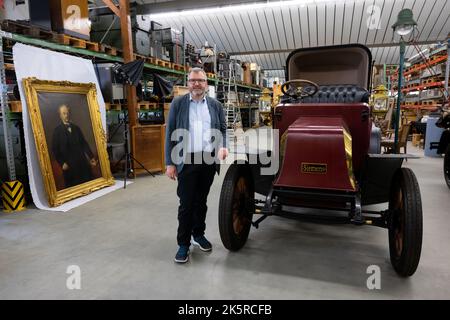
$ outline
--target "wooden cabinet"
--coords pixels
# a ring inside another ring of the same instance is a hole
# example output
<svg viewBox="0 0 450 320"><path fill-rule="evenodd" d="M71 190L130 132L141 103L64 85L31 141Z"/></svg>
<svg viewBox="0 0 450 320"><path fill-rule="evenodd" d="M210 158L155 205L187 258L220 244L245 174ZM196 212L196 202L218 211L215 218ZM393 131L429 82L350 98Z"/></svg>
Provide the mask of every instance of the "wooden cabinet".
<svg viewBox="0 0 450 320"><path fill-rule="evenodd" d="M57 32L63 33L88 40L90 39L90 29L88 11L88 0L51 0L51 5L52 29Z"/></svg>
<svg viewBox="0 0 450 320"><path fill-rule="evenodd" d="M133 146L134 158L142 164L145 168L151 172L163 172L165 169L164 148L165 134L165 125L140 125L133 127L132 132L134 137L133 142ZM139 174L146 173L146 170L142 168L137 162L133 161L135 174Z"/></svg>

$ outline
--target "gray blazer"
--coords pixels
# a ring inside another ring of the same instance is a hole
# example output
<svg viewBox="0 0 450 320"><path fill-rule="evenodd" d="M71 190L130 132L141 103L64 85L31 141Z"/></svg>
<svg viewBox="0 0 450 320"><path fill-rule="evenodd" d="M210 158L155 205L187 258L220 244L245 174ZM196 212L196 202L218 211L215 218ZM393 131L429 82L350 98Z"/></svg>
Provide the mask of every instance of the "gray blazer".
<svg viewBox="0 0 450 320"><path fill-rule="evenodd" d="M171 156L172 151L175 146L182 141L182 137L177 141L171 141L172 132L176 129L184 129L189 130L189 115L190 95L186 93L186 95L174 98L171 104L168 120L166 119L165 153L165 161L166 165L174 165ZM207 96L206 98L209 111L211 118L211 129L218 129L222 134L222 146L218 146L213 140L213 147L216 153L219 147L227 147L226 131L227 127L225 119L224 109L221 103L215 99L211 98ZM176 164L177 173L180 173L183 167L184 163ZM216 171L219 175L220 165L216 164ZM183 150L180 152L180 156L184 157Z"/></svg>

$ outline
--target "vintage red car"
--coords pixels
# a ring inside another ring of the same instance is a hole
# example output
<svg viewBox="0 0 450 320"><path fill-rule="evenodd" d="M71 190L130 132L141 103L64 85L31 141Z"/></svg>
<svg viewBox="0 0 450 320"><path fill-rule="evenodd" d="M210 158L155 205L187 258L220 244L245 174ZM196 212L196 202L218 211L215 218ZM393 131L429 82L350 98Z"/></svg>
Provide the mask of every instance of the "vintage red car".
<svg viewBox="0 0 450 320"><path fill-rule="evenodd" d="M280 159L279 171L269 175L261 174L262 161L249 161L256 156L249 151L245 153L247 160L234 162L228 169L222 187L219 206L219 228L222 241L225 247L233 252L245 246L251 225L257 228L259 223L270 215L275 215L301 219L338 220L345 223L376 226L388 229L391 264L400 276L411 276L416 270L420 260L422 241L422 207L419 185L412 169L402 167L403 159L413 156L402 154L380 154L380 141L376 128L372 125L369 102L372 57L368 48L362 45L350 45L300 49L291 52L286 61L286 82L281 89L285 95L273 112L273 130L278 130L280 154L270 151L258 151L256 157L271 156ZM323 208L323 216L301 214L287 210L292 207ZM364 210L366 205L386 203L385 210L377 211ZM331 209L345 214L329 215ZM259 220L253 221L253 214L260 214ZM263 199L255 199L255 194L263 195Z"/></svg>

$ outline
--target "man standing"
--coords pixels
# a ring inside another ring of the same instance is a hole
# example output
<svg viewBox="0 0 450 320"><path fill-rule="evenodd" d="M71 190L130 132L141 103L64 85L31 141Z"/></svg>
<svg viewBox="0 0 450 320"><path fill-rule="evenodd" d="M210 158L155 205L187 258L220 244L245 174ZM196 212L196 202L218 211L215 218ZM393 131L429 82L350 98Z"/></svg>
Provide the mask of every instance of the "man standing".
<svg viewBox="0 0 450 320"><path fill-rule="evenodd" d="M172 180L178 179L177 194L179 198L177 240L179 248L175 258L175 262L184 263L188 261L192 235L194 244L204 251L212 251L212 244L204 237L206 226L205 222L207 210L207 197L216 172L219 173L219 166L216 159L223 160L229 155L226 146L226 123L222 105L215 99L206 96L207 80L206 74L201 68L193 68L188 74L188 82L189 94L175 98L172 102L167 123L165 148L166 174ZM182 131L183 140L178 139L176 131ZM178 149L182 141L184 148Z"/></svg>
<svg viewBox="0 0 450 320"><path fill-rule="evenodd" d="M53 134L52 149L54 157L61 167L63 173L65 188L71 187L88 181L94 179L90 167L95 167L98 163L85 139L81 130L78 126L70 122L70 110L68 106L63 104L58 109L60 118L62 123L56 127Z"/></svg>

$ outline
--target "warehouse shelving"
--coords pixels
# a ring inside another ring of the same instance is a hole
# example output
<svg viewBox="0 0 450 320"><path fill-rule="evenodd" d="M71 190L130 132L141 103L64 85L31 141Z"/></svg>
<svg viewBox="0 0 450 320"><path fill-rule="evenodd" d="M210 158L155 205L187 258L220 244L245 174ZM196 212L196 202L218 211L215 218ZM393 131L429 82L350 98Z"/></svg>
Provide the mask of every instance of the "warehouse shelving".
<svg viewBox="0 0 450 320"><path fill-rule="evenodd" d="M22 34L13 33L0 30L0 34L1 40L11 43L21 43L65 53L101 62L123 63L124 59L120 56L73 46L59 43ZM165 75L174 79L186 79L187 75L187 68L183 66L176 68L170 68L156 64L157 59L150 57L135 55L135 58L145 59L144 68L144 73L155 72ZM13 113L9 109L7 97L3 100L4 106L2 109L1 121L6 120L3 125L8 126L11 121L21 121L21 110L16 108ZM259 92L263 89L259 86L241 83L236 83L237 87L241 90L248 90L251 92ZM228 80L209 75L208 82L216 86L221 81L228 86ZM14 66L11 60L6 63L2 63L0 67L3 71L8 70L14 71ZM15 169L13 164L10 160L7 167L11 167L10 176L15 177ZM15 159L10 148L6 148L7 155L9 159ZM5 136L5 143L10 144L10 137L8 133ZM2 54L11 55L11 52L2 52ZM101 47L97 43L94 49Z"/></svg>
<svg viewBox="0 0 450 320"><path fill-rule="evenodd" d="M426 113L437 108L447 98L439 92L443 89L448 89L444 71L448 66L448 53L444 52L448 50L446 46L442 46L437 49L430 52L429 57L425 60L418 61L414 64L406 69L403 75L405 80L402 89L402 94L405 95L404 100L401 105L401 109L410 111L414 110L417 114L421 111ZM428 72L429 69L438 67L440 66L441 71L435 75ZM391 83L397 83L398 72L395 72L391 78ZM427 95L423 95L423 93L431 91L432 89L440 94ZM393 87L394 93L399 88Z"/></svg>

